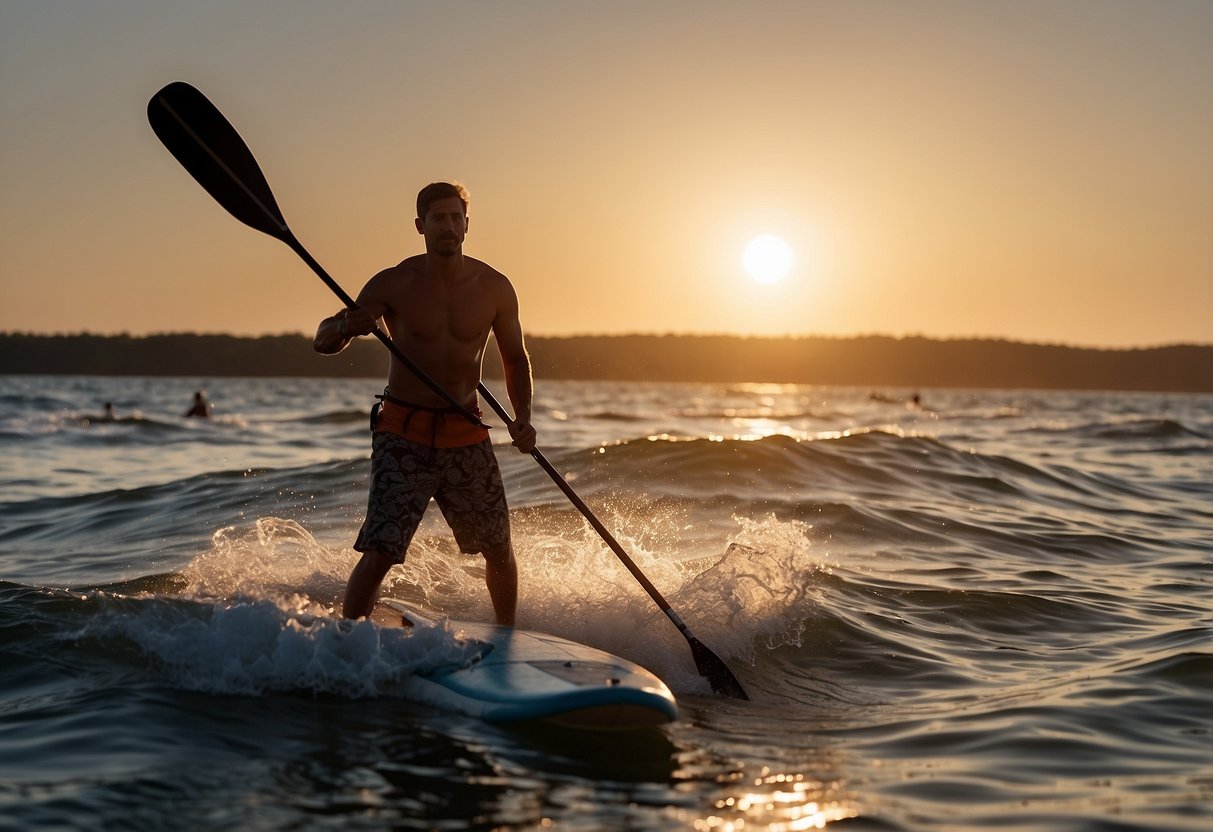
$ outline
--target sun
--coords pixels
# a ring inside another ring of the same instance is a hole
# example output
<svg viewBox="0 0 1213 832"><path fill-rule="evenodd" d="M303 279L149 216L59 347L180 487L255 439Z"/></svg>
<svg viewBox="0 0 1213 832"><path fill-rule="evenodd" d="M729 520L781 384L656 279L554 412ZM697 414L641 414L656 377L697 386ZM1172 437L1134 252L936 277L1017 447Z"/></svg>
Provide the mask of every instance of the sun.
<svg viewBox="0 0 1213 832"><path fill-rule="evenodd" d="M745 270L753 279L765 283L775 283L787 276L791 269L794 260L792 248L782 239L772 234L764 234L753 239L746 246L742 254L742 263Z"/></svg>

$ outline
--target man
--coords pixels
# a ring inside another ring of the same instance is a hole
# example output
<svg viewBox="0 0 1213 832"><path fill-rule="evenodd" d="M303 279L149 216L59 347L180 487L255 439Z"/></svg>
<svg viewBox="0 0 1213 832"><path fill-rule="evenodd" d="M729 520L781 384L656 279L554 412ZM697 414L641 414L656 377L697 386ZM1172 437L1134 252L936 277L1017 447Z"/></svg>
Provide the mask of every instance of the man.
<svg viewBox="0 0 1213 832"><path fill-rule="evenodd" d="M401 563L431 497L437 501L463 553L484 555L486 581L498 625L514 625L517 595L517 575L503 485L487 430L460 414L392 356L387 387L376 410L372 449L372 474L367 514L354 547L362 555L347 583L343 613L348 618L366 617L373 609L379 587L392 565ZM425 254L414 256L373 276L357 296L357 310L343 310L321 322L314 341L316 352L336 355L355 337L369 334L381 317L392 340L408 358L478 417L476 392L488 335L495 335L515 420L509 428L515 447L527 454L535 447L536 433L531 423L532 383L530 360L524 346L516 292L506 277L486 264L462 253L468 226L468 192L460 185L433 182L418 193L416 227L425 240Z"/></svg>

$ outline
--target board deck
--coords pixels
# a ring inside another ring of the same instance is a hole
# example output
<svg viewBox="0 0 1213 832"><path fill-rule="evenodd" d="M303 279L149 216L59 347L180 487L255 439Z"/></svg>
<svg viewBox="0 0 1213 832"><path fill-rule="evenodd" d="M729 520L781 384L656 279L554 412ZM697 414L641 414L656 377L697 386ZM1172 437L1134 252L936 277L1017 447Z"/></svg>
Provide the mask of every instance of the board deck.
<svg viewBox="0 0 1213 832"><path fill-rule="evenodd" d="M423 702L496 722L546 721L569 727L610 730L624 730L654 727L677 719L678 710L674 695L660 679L639 665L601 650L551 635L482 623L448 621L458 636L484 644L484 650L470 664L410 677L406 694ZM437 626L437 620L400 599L386 598L378 602L418 625Z"/></svg>

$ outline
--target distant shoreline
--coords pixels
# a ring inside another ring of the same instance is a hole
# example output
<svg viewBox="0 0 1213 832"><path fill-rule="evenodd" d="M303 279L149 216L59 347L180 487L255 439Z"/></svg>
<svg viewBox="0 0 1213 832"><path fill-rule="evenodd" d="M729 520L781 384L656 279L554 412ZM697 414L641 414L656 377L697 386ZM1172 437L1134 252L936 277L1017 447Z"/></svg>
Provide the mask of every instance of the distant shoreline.
<svg viewBox="0 0 1213 832"><path fill-rule="evenodd" d="M1213 392L1213 345L1181 344L1146 348L1102 349L1027 343L996 339L943 339L879 336L833 337L758 337L694 335L623 335L611 336L528 337L536 378L744 383L761 382L908 388L979 388ZM125 336L0 333L0 374L70 374L75 375L385 377L388 353L373 339L361 339L337 357L315 355L309 338L302 335L251 337L193 334ZM491 338L484 368L488 377L500 377L500 367Z"/></svg>

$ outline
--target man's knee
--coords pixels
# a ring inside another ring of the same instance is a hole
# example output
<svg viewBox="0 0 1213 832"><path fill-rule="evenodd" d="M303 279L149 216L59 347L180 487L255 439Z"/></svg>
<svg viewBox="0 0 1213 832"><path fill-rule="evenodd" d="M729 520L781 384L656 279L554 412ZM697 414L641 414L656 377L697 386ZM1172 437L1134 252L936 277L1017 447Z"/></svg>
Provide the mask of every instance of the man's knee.
<svg viewBox="0 0 1213 832"><path fill-rule="evenodd" d="M380 581L398 560L385 552L378 550L369 550L364 552L354 568L354 573L361 578L372 578L377 577Z"/></svg>
<svg viewBox="0 0 1213 832"><path fill-rule="evenodd" d="M503 544L485 547L481 553L487 563L496 566L510 566L514 561L514 555L511 543L508 541Z"/></svg>

